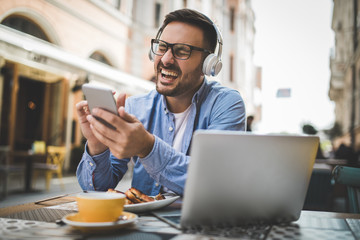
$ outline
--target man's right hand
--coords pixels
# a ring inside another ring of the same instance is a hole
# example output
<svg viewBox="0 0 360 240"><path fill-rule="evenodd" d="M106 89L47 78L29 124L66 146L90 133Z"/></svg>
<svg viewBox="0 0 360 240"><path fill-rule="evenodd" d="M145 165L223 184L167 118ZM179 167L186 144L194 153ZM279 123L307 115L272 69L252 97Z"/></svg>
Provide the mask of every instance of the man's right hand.
<svg viewBox="0 0 360 240"><path fill-rule="evenodd" d="M103 152L108 148L98 140L93 133L87 118L88 115L91 115L88 105L87 101L80 101L80 102L76 104L76 108L79 121L81 130L84 137L87 139L88 143L88 149L89 153L91 156L99 154Z"/></svg>

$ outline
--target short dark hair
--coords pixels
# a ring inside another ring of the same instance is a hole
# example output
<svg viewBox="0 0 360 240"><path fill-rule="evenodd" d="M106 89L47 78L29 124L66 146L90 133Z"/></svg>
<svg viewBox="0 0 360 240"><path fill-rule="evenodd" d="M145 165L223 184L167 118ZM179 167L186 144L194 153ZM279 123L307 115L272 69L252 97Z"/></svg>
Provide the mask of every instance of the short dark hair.
<svg viewBox="0 0 360 240"><path fill-rule="evenodd" d="M195 10L185 8L171 12L166 15L162 25L159 31L160 34L168 24L175 21L183 22L201 28L203 31L205 48L214 53L217 43L217 33L213 24L210 19L203 14Z"/></svg>

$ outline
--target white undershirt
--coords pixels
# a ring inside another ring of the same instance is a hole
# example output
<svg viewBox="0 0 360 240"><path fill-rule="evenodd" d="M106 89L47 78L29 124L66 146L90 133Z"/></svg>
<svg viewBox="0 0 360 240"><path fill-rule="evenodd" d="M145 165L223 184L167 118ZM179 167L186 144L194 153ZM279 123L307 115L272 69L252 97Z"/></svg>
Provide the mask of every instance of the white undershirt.
<svg viewBox="0 0 360 240"><path fill-rule="evenodd" d="M173 148L175 148L175 150L181 152L181 149L183 141L185 131L187 123L188 123L188 119L190 111L190 105L184 112L180 113L174 113L175 120L174 118L175 124L175 132L173 144ZM167 192L174 193L166 187L163 186L162 189L163 192Z"/></svg>
<svg viewBox="0 0 360 240"><path fill-rule="evenodd" d="M175 128L173 146L177 151L181 151L182 144L185 131L188 121L188 119L190 111L190 105L184 112L180 113L174 113Z"/></svg>
<svg viewBox="0 0 360 240"><path fill-rule="evenodd" d="M182 144L185 131L187 123L188 123L188 118L190 111L190 105L184 112L180 113L174 113L175 120L174 118L175 126L174 135L173 146L176 151L181 151ZM167 188L163 186L162 189L163 192L173 193L172 191Z"/></svg>

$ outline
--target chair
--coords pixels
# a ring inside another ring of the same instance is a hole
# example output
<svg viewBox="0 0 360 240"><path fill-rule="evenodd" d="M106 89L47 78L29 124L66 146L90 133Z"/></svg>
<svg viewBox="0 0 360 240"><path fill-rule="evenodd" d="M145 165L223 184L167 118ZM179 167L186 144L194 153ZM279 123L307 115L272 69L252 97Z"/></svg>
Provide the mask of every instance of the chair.
<svg viewBox="0 0 360 240"><path fill-rule="evenodd" d="M360 213L360 168L350 167L340 166L336 166L333 171L332 174L334 179L336 183L346 185L347 191L347 201L349 209L349 212L354 213Z"/></svg>
<svg viewBox="0 0 360 240"><path fill-rule="evenodd" d="M309 184L303 208L304 210L329 211L331 207L331 204L333 192L333 187L331 183L332 174L330 169L318 167L314 167Z"/></svg>
<svg viewBox="0 0 360 240"><path fill-rule="evenodd" d="M34 175L34 181L33 181L35 184L37 176L41 172L45 172L46 182L46 190L49 191L50 189L50 182L53 175L53 174L57 174L58 179L59 178L61 185L61 187L64 191L64 186L62 178L62 170L65 158L66 152L66 147L64 146L49 146L48 145L46 155L47 153L46 162L47 163L36 163L33 165Z"/></svg>
<svg viewBox="0 0 360 240"><path fill-rule="evenodd" d="M17 174L24 175L25 168L23 166L13 165L10 164L11 155L10 154L10 146L6 145L7 146L0 146L0 179L3 185L2 188L1 198L5 198L7 196L8 190L8 183L9 185L8 179L11 174Z"/></svg>

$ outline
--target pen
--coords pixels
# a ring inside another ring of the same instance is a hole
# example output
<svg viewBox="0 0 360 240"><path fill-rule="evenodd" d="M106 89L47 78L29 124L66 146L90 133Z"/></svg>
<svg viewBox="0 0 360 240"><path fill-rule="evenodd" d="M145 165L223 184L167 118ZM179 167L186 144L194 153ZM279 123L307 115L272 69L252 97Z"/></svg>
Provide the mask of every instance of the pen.
<svg viewBox="0 0 360 240"><path fill-rule="evenodd" d="M62 194L64 195L60 195L44 199L40 200L35 202L35 204L37 204L48 201L56 199L67 196L69 194Z"/></svg>

